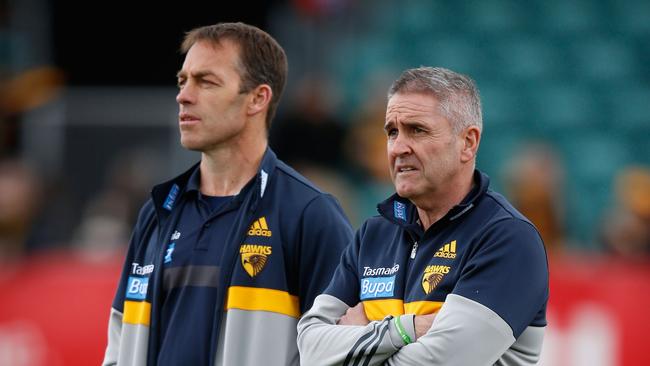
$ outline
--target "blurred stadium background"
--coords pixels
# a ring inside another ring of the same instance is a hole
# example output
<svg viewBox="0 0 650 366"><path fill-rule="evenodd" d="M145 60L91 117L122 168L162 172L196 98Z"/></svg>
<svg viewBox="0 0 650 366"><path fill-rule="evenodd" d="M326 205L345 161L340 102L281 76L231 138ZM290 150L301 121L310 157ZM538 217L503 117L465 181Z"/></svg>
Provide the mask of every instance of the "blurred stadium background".
<svg viewBox="0 0 650 366"><path fill-rule="evenodd" d="M392 191L386 168L382 126L386 90L402 69L424 65L444 66L473 76L482 92L485 127L477 165L491 176L493 187L503 192L539 226L550 254L551 276L550 325L544 352L543 365L650 365L644 333L650 328L650 103L650 2L646 0L484 0L480 1L284 0L229 4L185 1L174 4L143 5L124 1L77 3L49 0L0 0L0 341L0 365L86 365L100 362L106 337L105 326L121 260L137 212L153 184L179 173L199 157L180 148L176 123L175 74L183 61L177 50L184 32L194 27L224 21L245 21L267 30L284 46L290 61L290 79L271 133L271 145L279 156L338 197L356 227L374 212L375 204Z"/></svg>

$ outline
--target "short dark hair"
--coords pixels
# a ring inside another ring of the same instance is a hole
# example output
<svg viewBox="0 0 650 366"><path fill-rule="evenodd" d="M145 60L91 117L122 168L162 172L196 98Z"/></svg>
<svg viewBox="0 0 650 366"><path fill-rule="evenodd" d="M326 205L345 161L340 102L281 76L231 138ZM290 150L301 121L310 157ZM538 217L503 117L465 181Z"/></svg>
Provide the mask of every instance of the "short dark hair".
<svg viewBox="0 0 650 366"><path fill-rule="evenodd" d="M422 67L405 70L391 86L388 92L388 99L399 93L421 93L433 95L440 104L441 113L450 121L453 131L457 133L470 126L476 126L482 131L482 115L480 95L475 82L468 76L440 67L426 67Z"/></svg>
<svg viewBox="0 0 650 366"><path fill-rule="evenodd" d="M213 25L200 27L187 32L181 46L181 53L186 54L193 45L200 41L208 41L218 46L224 38L233 42L239 47L240 75L241 81L240 92L244 93L250 91L259 85L266 84L270 86L272 91L272 96L266 118L266 125L269 129L286 83L288 68L286 53L273 37L257 27L238 22L236 23L220 23Z"/></svg>

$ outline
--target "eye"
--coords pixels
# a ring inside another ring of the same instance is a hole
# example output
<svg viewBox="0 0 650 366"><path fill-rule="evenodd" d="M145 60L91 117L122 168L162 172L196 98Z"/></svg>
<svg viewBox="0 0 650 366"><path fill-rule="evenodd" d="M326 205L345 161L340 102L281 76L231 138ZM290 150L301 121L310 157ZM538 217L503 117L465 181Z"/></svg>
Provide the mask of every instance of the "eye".
<svg viewBox="0 0 650 366"><path fill-rule="evenodd" d="M220 85L218 83L211 80L206 79L202 79L198 82L203 86L208 87L212 87Z"/></svg>
<svg viewBox="0 0 650 366"><path fill-rule="evenodd" d="M386 130L386 135L387 133L388 138L393 138L397 136L398 132L399 131L395 128L390 128Z"/></svg>
<svg viewBox="0 0 650 366"><path fill-rule="evenodd" d="M179 89L182 89L184 86L186 81L184 80L186 79L178 79L177 81L177 85Z"/></svg>
<svg viewBox="0 0 650 366"><path fill-rule="evenodd" d="M412 129L413 133L418 134L420 134L425 132L425 130L419 127L415 126Z"/></svg>

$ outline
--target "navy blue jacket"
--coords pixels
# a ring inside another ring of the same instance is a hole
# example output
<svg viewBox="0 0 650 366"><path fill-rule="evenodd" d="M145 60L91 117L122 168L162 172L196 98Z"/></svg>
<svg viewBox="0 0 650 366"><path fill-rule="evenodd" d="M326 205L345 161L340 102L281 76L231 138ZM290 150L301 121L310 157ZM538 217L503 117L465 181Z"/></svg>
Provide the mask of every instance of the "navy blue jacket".
<svg viewBox="0 0 650 366"><path fill-rule="evenodd" d="M541 238L532 223L515 209L499 194L488 190L488 177L476 171L475 177L478 184L466 199L424 232L418 223L416 207L409 201L396 195L378 205L380 215L370 219L360 228L354 244L347 249L342 264L350 272L340 271L325 292L342 300L352 306L362 300L372 321L381 319L390 314L395 315L382 299L398 299L403 301L406 313L427 314L440 308L448 294L456 294L483 304L501 316L511 327L516 339L527 326L546 326L545 314L548 295L548 271L544 247ZM375 278L390 278L395 275L393 290L382 293L372 290L372 283L380 283ZM372 273L372 270L400 267L394 272Z"/></svg>
<svg viewBox="0 0 650 366"><path fill-rule="evenodd" d="M268 148L255 179L235 198L240 204L232 229L224 235L226 243L220 263L214 263L215 269L203 272L201 276L215 276L218 286L213 328L212 364L252 365L256 355L264 358L265 364L276 365L297 364L296 325L301 314L311 307L313 300L326 287L337 264L343 249L352 239L352 229L339 205L333 197L320 191L303 177L282 162ZM142 208L132 237L119 286L113 304L105 364L136 365L155 365L159 347L160 313L163 289L163 263L167 246L173 241L187 182L196 166L174 179L153 188L151 199Z"/></svg>
<svg viewBox="0 0 650 366"><path fill-rule="evenodd" d="M321 364L321 359L330 364L362 364L493 365L531 365L536 363L540 354L546 320L546 306L549 294L547 261L542 239L533 224L509 204L503 196L488 189L489 177L475 170L474 187L464 200L424 231L418 221L417 208L408 200L395 195L378 205L379 215L367 220L357 232L354 243L347 247L330 285L323 294L317 297L312 308L300 321L298 342L302 360L309 364ZM366 327L347 327L336 325L339 318L360 301L370 322ZM424 336L415 338L414 315L437 314L433 326Z"/></svg>

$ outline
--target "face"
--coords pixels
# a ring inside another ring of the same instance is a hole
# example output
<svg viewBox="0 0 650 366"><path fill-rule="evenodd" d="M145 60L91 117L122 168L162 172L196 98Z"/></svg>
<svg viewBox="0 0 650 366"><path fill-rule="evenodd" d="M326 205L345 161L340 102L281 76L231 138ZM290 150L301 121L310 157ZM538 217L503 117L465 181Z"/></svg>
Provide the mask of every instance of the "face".
<svg viewBox="0 0 650 366"><path fill-rule="evenodd" d="M224 40L218 45L214 45L205 41L200 41L194 44L188 52L182 67L178 74L179 91L176 99L179 105L179 125L181 136L181 144L187 149L205 152L236 142L246 127L246 109L248 94L239 92L241 82L238 66L239 55L237 46L228 40Z"/></svg>
<svg viewBox="0 0 650 366"><path fill-rule="evenodd" d="M461 161L462 138L457 134L453 133L450 122L438 111L439 103L432 95L409 93L407 94L395 94L389 101L387 106L385 130L387 134L387 150L391 177L397 193L402 197L407 198L414 202L424 199L434 199L449 190L449 186L460 173Z"/></svg>

